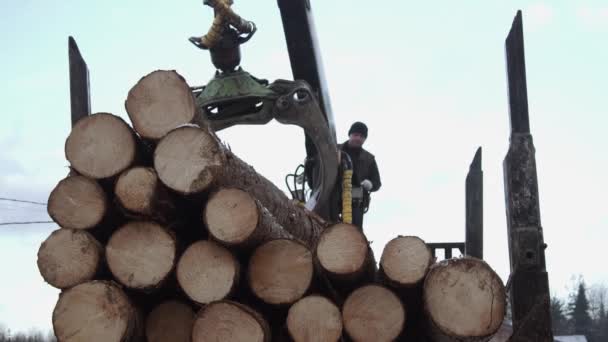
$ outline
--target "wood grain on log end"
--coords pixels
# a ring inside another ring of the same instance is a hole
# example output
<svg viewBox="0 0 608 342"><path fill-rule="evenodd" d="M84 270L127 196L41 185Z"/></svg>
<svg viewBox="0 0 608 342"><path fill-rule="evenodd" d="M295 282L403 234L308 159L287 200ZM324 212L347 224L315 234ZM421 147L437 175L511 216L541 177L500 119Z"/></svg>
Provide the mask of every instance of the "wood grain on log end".
<svg viewBox="0 0 608 342"><path fill-rule="evenodd" d="M290 304L301 298L310 287L313 276L313 263L312 254L308 248L301 243L291 239L278 239L266 243L258 247L250 258L248 278L251 289L257 297L270 304Z"/></svg>
<svg viewBox="0 0 608 342"><path fill-rule="evenodd" d="M506 305L505 296L505 289L501 279L484 261L472 258L462 258L445 260L433 266L424 282L424 297L425 309L433 324L435 332L457 340L464 338L471 341L486 340L500 328L504 318Z"/></svg>
<svg viewBox="0 0 608 342"><path fill-rule="evenodd" d="M181 302L173 301L164 302L152 310L148 316L146 322L146 336L148 342L190 342L194 322L195 314L191 307Z"/></svg>
<svg viewBox="0 0 608 342"><path fill-rule="evenodd" d="M154 166L161 181L170 188L182 194L190 194L202 192L208 188L214 180L214 168L220 168L223 163L222 159L224 156L221 151L219 143L212 134L204 129L194 126L184 126L173 130L160 140L154 154Z"/></svg>
<svg viewBox="0 0 608 342"><path fill-rule="evenodd" d="M200 304L205 304L228 297L237 285L239 272L239 264L235 257L226 249L215 242L207 241L198 241L191 245L184 253L179 260L177 268L177 278L181 287L190 299Z"/></svg>
<svg viewBox="0 0 608 342"><path fill-rule="evenodd" d="M328 228L323 232L319 240L316 250L316 255L323 269L333 275L347 275L359 272L364 268L369 251L367 239L358 227L349 224L339 223Z"/></svg>
<svg viewBox="0 0 608 342"><path fill-rule="evenodd" d="M61 294L54 310L52 319L55 334L59 341L119 342L128 341L136 336L137 312L123 291L111 282L94 281L75 286Z"/></svg>
<svg viewBox="0 0 608 342"><path fill-rule="evenodd" d="M142 78L129 92L125 105L126 110L135 129L143 138L157 140L167 134L170 130L193 121L195 117L195 109L194 99L189 86L181 75L174 71L159 70L151 73Z"/></svg>
<svg viewBox="0 0 608 342"><path fill-rule="evenodd" d="M106 255L109 268L118 281L128 287L136 289L148 289L157 287L165 280L174 267L176 256L176 242L173 236L163 227L153 222L142 222L134 221L126 224L113 233L106 247Z"/></svg>
<svg viewBox="0 0 608 342"><path fill-rule="evenodd" d="M339 340L342 334L343 325L340 311L336 305L326 298L321 296L313 295L301 299L291 306L288 313L287 320L287 329L292 339L296 342L334 342Z"/></svg>
<svg viewBox="0 0 608 342"><path fill-rule="evenodd" d="M56 288L65 289L91 280L96 274L102 261L103 249L100 243L91 235L87 231L78 230L60 229L55 231L42 243L38 252L37 264L40 272L45 281Z"/></svg>
<svg viewBox="0 0 608 342"><path fill-rule="evenodd" d="M423 281L433 260L431 251L423 240L417 237L409 236L400 236L390 241L385 247L380 261L380 265L384 274L389 280L391 284L406 287L411 287Z"/></svg>
<svg viewBox="0 0 608 342"><path fill-rule="evenodd" d="M192 342L213 342L217 341L234 342L269 342L271 338L268 325L261 315L250 308L238 303L230 301L220 301L211 303L201 309L196 318L192 332Z"/></svg>
<svg viewBox="0 0 608 342"><path fill-rule="evenodd" d="M151 215L154 208L155 193L158 185L158 178L156 173L153 168L139 167L134 167L123 172L118 179L115 186L115 193L120 205L129 211L146 215Z"/></svg>
<svg viewBox="0 0 608 342"><path fill-rule="evenodd" d="M60 181L50 194L47 206L47 210L51 218L63 228L78 229L89 229L99 224L102 220L107 210L107 201L105 193L99 184L95 181L82 176L75 175L66 178Z"/></svg>
<svg viewBox="0 0 608 342"><path fill-rule="evenodd" d="M211 197L206 205L204 218L210 233L217 240L230 245L238 244L247 240L254 232L259 222L258 209L254 199L247 192L237 189L222 189Z"/></svg>
<svg viewBox="0 0 608 342"><path fill-rule="evenodd" d="M98 113L83 118L76 123L66 141L65 148L66 158L77 172L85 176L96 179L108 178L116 175L128 168L136 159L136 145L135 134L125 121L119 117L108 113Z"/></svg>
<svg viewBox="0 0 608 342"><path fill-rule="evenodd" d="M401 334L404 327L406 316L406 312L404 307L397 296L391 291L381 286L375 285L367 285L352 292L346 300L343 307L343 315L344 327L349 336L355 341L393 341Z"/></svg>

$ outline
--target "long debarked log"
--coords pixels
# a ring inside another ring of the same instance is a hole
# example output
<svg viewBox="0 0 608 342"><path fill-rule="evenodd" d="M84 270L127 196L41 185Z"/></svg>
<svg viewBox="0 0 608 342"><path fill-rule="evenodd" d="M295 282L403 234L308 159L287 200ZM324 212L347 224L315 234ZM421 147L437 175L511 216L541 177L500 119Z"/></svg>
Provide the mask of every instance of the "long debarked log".
<svg viewBox="0 0 608 342"><path fill-rule="evenodd" d="M133 167L123 172L118 179L114 189L116 200L119 204L121 208L125 209L127 213L136 217L148 217L160 222L168 222L171 214L175 211L175 206L167 190L158 179L156 172L153 168L145 167Z"/></svg>
<svg viewBox="0 0 608 342"><path fill-rule="evenodd" d="M406 310L397 296L391 291L379 285L366 285L352 292L346 300L343 306L342 312L345 330L350 337L355 341L393 341L402 334L406 319Z"/></svg>
<svg viewBox="0 0 608 342"><path fill-rule="evenodd" d="M388 243L385 247L382 254L380 262L380 269L381 277L389 286L397 288L412 288L421 284L433 262L433 257L429 248L423 240L417 237L411 236L399 236Z"/></svg>
<svg viewBox="0 0 608 342"><path fill-rule="evenodd" d="M134 221L126 224L113 233L106 247L106 256L109 269L117 280L127 287L139 290L150 290L160 287L173 269L176 261L176 238L171 234L165 228L154 222Z"/></svg>
<svg viewBox="0 0 608 342"><path fill-rule="evenodd" d="M83 176L74 175L66 178L60 181L50 194L47 206L47 210L51 218L60 226L64 228L75 229L89 229L94 227L100 223L104 217L108 209L108 205L105 193L100 185L94 180L89 179Z"/></svg>
<svg viewBox="0 0 608 342"><path fill-rule="evenodd" d="M242 189L255 196L265 208L269 210L279 224L292 235L312 247L326 224L319 217L294 203L289 200L284 193L268 180L259 174L250 166L242 161L220 143L215 134L207 128L201 128L191 125L174 129L162 139L157 146L154 156L154 166L162 182L170 188L184 194L198 193L213 187L230 187Z"/></svg>
<svg viewBox="0 0 608 342"><path fill-rule="evenodd" d="M197 315L192 332L192 342L211 342L220 341L243 342L271 342L271 333L267 322L260 314L249 307L239 303L231 301L217 301L204 306Z"/></svg>
<svg viewBox="0 0 608 342"><path fill-rule="evenodd" d="M65 289L92 280L99 271L103 260L103 247L90 233L80 230L60 229L55 231L42 243L38 252L38 258L37 263L40 272L45 281L56 288Z"/></svg>
<svg viewBox="0 0 608 342"><path fill-rule="evenodd" d="M190 342L194 323L195 313L189 305L175 300L171 300L162 303L152 310L146 320L146 325L145 329L147 342L164 342L168 341L177 342Z"/></svg>
<svg viewBox="0 0 608 342"><path fill-rule="evenodd" d="M80 174L95 179L102 179L114 177L137 161L139 146L135 133L124 120L117 116L107 113L98 113L86 117L78 121L74 126L65 143L65 154L72 167Z"/></svg>
<svg viewBox="0 0 608 342"><path fill-rule="evenodd" d="M363 284L374 280L376 269L376 265L373 253L365 236L359 228L350 224L338 223L326 229L322 234L316 247L315 256L318 265L330 281L339 291L348 293L353 289Z"/></svg>
<svg viewBox="0 0 608 342"><path fill-rule="evenodd" d="M343 327L341 314L339 308L327 298L316 295L312 295L303 298L292 305L289 310L286 321L287 329L290 337L296 342L335 342L339 340L342 334Z"/></svg>
<svg viewBox="0 0 608 342"><path fill-rule="evenodd" d="M214 242L204 240L196 242L188 247L180 259L177 266L177 279L180 286L190 299L199 304L206 304L229 297L235 290L239 280L240 265L232 253L225 248Z"/></svg>
<svg viewBox="0 0 608 342"><path fill-rule="evenodd" d="M284 239L279 239L264 243L254 250L249 262L248 273L249 287L257 297L266 303L276 305L292 304L303 296L311 286L313 279L313 261L312 254L306 246L296 240Z"/></svg>
<svg viewBox="0 0 608 342"><path fill-rule="evenodd" d="M159 140L172 129L192 122L196 119L196 109L192 92L182 76L172 70L159 70L151 73L142 78L129 92L125 105L126 110L135 129L143 139Z"/></svg>
<svg viewBox="0 0 608 342"><path fill-rule="evenodd" d="M292 238L292 236L277 223L275 218L251 195L245 191L233 188L223 188L211 196L206 205L204 213L204 221L211 236L223 244L231 246L239 246L247 249L254 248L264 242L275 239L286 238Z"/></svg>
<svg viewBox="0 0 608 342"><path fill-rule="evenodd" d="M132 304L124 292L112 282L98 281L93 281L78 285L66 291L61 294L53 312L53 322L54 332L58 340L63 342L76 341L103 342L129 342L140 341L143 335L143 320L140 314Z"/></svg>
<svg viewBox="0 0 608 342"><path fill-rule="evenodd" d="M474 342L483 341L488 341L500 327L505 315L506 303L505 288L500 278L484 261L473 258L464 258L460 259L448 259L432 266L424 282L424 306L430 324L429 332L435 341L443 342L468 341Z"/></svg>

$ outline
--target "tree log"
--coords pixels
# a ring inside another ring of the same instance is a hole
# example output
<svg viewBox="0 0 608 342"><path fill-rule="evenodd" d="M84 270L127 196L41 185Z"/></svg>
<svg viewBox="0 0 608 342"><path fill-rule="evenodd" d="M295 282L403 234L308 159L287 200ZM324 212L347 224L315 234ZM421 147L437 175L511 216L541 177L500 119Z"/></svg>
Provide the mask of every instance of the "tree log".
<svg viewBox="0 0 608 342"><path fill-rule="evenodd" d="M136 161L138 145L135 134L125 121L119 117L108 113L98 113L83 118L76 123L66 141L65 148L66 157L70 164L79 174L95 179L103 179L113 177L126 169Z"/></svg>
<svg viewBox="0 0 608 342"><path fill-rule="evenodd" d="M313 278L313 264L312 253L305 245L295 240L285 239L279 239L267 242L255 249L249 263L248 278L250 288L257 297L266 303L275 305L292 304L303 296L311 285Z"/></svg>
<svg viewBox="0 0 608 342"><path fill-rule="evenodd" d="M225 188L220 190L211 196L206 205L204 212L204 221L211 236L218 241L223 244L231 246L237 246L248 249L254 248L264 242L275 239L286 238L292 238L292 236L279 225L274 218L255 198L245 191L239 189L229 188Z"/></svg>
<svg viewBox="0 0 608 342"><path fill-rule="evenodd" d="M171 131L159 143L155 151L154 160L154 166L162 182L170 188L183 194L199 193L213 186L238 188L255 195L262 205L275 217L277 222L294 237L301 240L309 246L313 245L323 229L325 224L319 217L290 201L283 192L268 180L255 172L253 168L242 161L222 145L214 134L207 128L201 128L194 126L184 126Z"/></svg>
<svg viewBox="0 0 608 342"><path fill-rule="evenodd" d="M464 258L460 259L448 259L432 266L424 282L424 304L430 326L430 335L437 341L488 341L500 327L504 319L506 306L504 286L499 276L482 260L471 258Z"/></svg>
<svg viewBox="0 0 608 342"><path fill-rule="evenodd" d="M119 282L130 288L141 290L150 290L160 287L173 269L176 258L176 240L167 230L158 224L151 222L142 222L134 221L126 224L113 233L106 247L106 257L110 270Z"/></svg>
<svg viewBox="0 0 608 342"><path fill-rule="evenodd" d="M317 245L315 252L315 256L322 271L332 282L338 288L352 289L365 282L371 282L374 278L376 266L372 251L366 238L362 231L354 225L342 223L338 223L326 229L322 234Z"/></svg>
<svg viewBox="0 0 608 342"><path fill-rule="evenodd" d="M242 304L231 301L217 301L203 307L198 314L195 321L192 333L192 342L213 342L217 341L236 342L271 342L271 333L268 324L262 316L252 309Z"/></svg>
<svg viewBox="0 0 608 342"><path fill-rule="evenodd" d="M192 122L195 118L196 109L193 96L189 86L181 75L174 71L160 70L151 73L140 79L137 83L129 92L125 105L126 110L135 129L143 139L157 140L163 137L172 129Z"/></svg>
<svg viewBox="0 0 608 342"><path fill-rule="evenodd" d="M195 313L190 306L178 301L171 300L164 302L156 307L152 311L148 316L146 322L146 336L148 342L190 342L194 323Z"/></svg>
<svg viewBox="0 0 608 342"><path fill-rule="evenodd" d="M433 257L431 251L423 240L417 237L409 236L400 236L388 242L384 249L380 262L380 268L382 276L386 279L388 285L398 288L411 288L421 284L433 262Z"/></svg>
<svg viewBox="0 0 608 342"><path fill-rule="evenodd" d="M112 282L98 281L93 281L78 285L62 293L55 307L52 320L55 334L59 341L119 342L128 341L139 341L142 336L143 324L139 314L123 291Z"/></svg>
<svg viewBox="0 0 608 342"><path fill-rule="evenodd" d="M346 300L344 304L342 312L345 330L350 337L355 341L392 341L398 338L402 332L405 324L406 316L406 311L399 299L393 292L379 285L367 285L352 292Z"/></svg>
<svg viewBox="0 0 608 342"><path fill-rule="evenodd" d="M186 250L178 262L177 271L177 278L181 287L190 299L199 304L207 304L211 302L227 298L235 290L238 283L240 268L237 259L233 256L231 252L214 242L202 240L194 243Z"/></svg>
<svg viewBox="0 0 608 342"><path fill-rule="evenodd" d="M291 306L288 313L287 320L287 329L291 338L296 342L335 342L339 340L342 334L343 325L340 311L336 305L326 298L318 295L312 295L301 299Z"/></svg>
<svg viewBox="0 0 608 342"><path fill-rule="evenodd" d="M167 223L171 214L176 209L169 196L167 189L159 182L156 172L153 168L143 167L135 167L127 170L121 174L116 183L114 191L119 205L129 213L137 217L148 217L154 220Z"/></svg>
<svg viewBox="0 0 608 342"><path fill-rule="evenodd" d="M92 280L99 271L101 263L103 259L103 248L99 242L91 235L88 232L80 230L60 229L55 231L42 243L38 252L38 258L37 263L40 272L45 281L56 288L65 289Z"/></svg>
<svg viewBox="0 0 608 342"><path fill-rule="evenodd" d="M82 176L74 175L76 176L70 176L60 181L50 194L47 206L47 210L51 218L61 227L71 229L89 229L99 224L102 220L107 210L107 202L106 195L100 185L95 181Z"/></svg>

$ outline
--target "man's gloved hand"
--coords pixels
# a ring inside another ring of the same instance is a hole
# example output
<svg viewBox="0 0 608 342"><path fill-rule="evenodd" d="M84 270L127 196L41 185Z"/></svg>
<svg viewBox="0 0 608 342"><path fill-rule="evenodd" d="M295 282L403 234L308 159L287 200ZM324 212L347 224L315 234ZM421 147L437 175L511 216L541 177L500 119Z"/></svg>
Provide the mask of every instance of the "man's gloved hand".
<svg viewBox="0 0 608 342"><path fill-rule="evenodd" d="M371 191L372 187L373 189L373 183L369 180L367 179L361 182L361 187L367 191Z"/></svg>

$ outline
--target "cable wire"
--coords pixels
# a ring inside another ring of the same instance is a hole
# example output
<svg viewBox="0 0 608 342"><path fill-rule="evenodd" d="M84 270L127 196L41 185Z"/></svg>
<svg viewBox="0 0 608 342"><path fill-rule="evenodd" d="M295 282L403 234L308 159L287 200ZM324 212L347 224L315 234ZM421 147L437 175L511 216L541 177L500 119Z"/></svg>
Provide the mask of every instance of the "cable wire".
<svg viewBox="0 0 608 342"><path fill-rule="evenodd" d="M5 201L15 202L22 203L34 204L38 205L42 205L46 206L48 204L46 203L31 201L24 200L9 198L4 198L0 197L0 200Z"/></svg>
<svg viewBox="0 0 608 342"><path fill-rule="evenodd" d="M40 224L55 223L52 221L23 221L21 222L0 222L0 226L13 225L19 225L36 224Z"/></svg>

